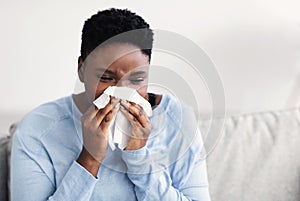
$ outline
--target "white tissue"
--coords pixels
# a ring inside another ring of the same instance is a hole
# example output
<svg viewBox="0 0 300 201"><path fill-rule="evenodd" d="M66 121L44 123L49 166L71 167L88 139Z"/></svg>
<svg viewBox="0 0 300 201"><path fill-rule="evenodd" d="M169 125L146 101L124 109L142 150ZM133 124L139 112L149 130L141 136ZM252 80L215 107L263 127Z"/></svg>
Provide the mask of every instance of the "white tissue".
<svg viewBox="0 0 300 201"><path fill-rule="evenodd" d="M101 96L96 99L93 103L98 109L102 109L108 104L110 100L110 96L112 96L124 100L130 101L140 105L146 113L148 117L152 115L152 109L150 103L141 96L139 95L137 91L131 88L125 87L121 87L111 86L106 89ZM118 146L122 151L126 147L132 131L132 127L129 121L125 115L120 111L118 111L115 117L111 122L108 135L109 137L108 141L110 146L112 150L115 150L115 142Z"/></svg>

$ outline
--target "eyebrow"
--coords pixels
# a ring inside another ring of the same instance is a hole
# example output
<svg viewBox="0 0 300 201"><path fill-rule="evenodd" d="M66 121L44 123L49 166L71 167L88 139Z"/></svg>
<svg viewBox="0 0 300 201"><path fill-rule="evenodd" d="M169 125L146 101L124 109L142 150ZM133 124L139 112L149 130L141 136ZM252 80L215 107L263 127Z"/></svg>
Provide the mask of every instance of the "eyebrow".
<svg viewBox="0 0 300 201"><path fill-rule="evenodd" d="M130 76L134 76L146 74L146 72L144 71L138 71L130 73Z"/></svg>
<svg viewBox="0 0 300 201"><path fill-rule="evenodd" d="M104 74L105 73L112 75L116 75L115 74L114 72L104 68L97 68L97 71L99 71Z"/></svg>
<svg viewBox="0 0 300 201"><path fill-rule="evenodd" d="M116 75L115 74L113 71L103 68L97 68L97 71L99 71L104 74L105 73L112 75ZM145 71L136 71L131 73L130 72L130 76L135 76L147 74L146 73Z"/></svg>

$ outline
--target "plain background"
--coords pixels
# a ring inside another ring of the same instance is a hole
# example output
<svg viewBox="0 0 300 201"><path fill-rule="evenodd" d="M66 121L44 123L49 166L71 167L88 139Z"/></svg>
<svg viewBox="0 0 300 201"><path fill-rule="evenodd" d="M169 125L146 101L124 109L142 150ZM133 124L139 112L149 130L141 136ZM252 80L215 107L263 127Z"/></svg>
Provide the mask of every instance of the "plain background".
<svg viewBox="0 0 300 201"><path fill-rule="evenodd" d="M21 1L0 0L0 18L1 30L0 35L1 81L0 88L1 93L0 116L0 135L8 132L8 128L11 123L19 120L26 113L41 104L76 92L78 82L77 77L77 59L79 55L81 31L84 21L99 10L112 7L128 8L144 17L154 29L163 29L178 33L190 39L203 49L215 64L223 83L226 99L227 114L241 114L298 107L300 102L300 2L296 0L231 0L181 1L177 0L159 1L135 1L131 0L119 1L37 1L33 0ZM154 58L154 62L159 65L175 65L165 63L170 55L159 55ZM206 108L210 107L209 99L203 97L203 102L199 103L204 113Z"/></svg>

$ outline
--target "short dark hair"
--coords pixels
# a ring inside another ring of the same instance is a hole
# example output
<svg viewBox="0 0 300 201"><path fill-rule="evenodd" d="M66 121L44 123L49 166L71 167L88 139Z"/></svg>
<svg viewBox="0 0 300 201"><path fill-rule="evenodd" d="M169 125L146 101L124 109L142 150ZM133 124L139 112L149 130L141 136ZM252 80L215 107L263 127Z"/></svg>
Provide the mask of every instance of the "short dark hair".
<svg viewBox="0 0 300 201"><path fill-rule="evenodd" d="M153 40L153 32L150 28L149 24L140 16L132 12L127 9L123 9L109 8L111 9L101 11L87 19L84 24L82 32L81 45L81 57L84 61L88 55L96 48L101 44L111 38L115 36L125 32L139 29L142 31L133 32L134 35L127 37L121 37L122 39L116 42L124 43L128 43L136 46L141 49L142 53L143 53L149 57L149 62L150 62L152 50Z"/></svg>

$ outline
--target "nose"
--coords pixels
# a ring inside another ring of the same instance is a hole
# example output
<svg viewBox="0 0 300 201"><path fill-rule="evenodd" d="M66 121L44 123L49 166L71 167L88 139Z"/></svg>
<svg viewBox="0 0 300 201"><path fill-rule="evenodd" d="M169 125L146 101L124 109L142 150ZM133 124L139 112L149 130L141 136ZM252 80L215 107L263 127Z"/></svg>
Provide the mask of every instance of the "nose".
<svg viewBox="0 0 300 201"><path fill-rule="evenodd" d="M128 81L125 79L121 79L117 82L116 86L120 87L124 87L128 86Z"/></svg>

